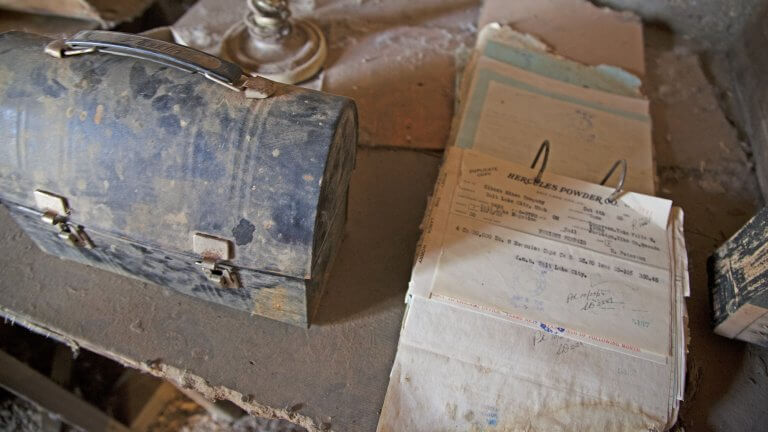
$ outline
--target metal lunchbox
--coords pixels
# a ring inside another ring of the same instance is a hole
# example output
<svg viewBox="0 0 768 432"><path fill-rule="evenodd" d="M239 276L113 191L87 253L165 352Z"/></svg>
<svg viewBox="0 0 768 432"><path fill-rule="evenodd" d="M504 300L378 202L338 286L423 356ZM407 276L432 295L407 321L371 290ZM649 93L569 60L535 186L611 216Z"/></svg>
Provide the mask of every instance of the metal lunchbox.
<svg viewBox="0 0 768 432"><path fill-rule="evenodd" d="M88 30L64 41L18 32L0 33L0 199L15 220L44 252L157 284L205 300L299 326L308 326L344 231L348 187L355 160L357 121L355 104L350 99L243 75L238 66L193 49L136 35Z"/></svg>

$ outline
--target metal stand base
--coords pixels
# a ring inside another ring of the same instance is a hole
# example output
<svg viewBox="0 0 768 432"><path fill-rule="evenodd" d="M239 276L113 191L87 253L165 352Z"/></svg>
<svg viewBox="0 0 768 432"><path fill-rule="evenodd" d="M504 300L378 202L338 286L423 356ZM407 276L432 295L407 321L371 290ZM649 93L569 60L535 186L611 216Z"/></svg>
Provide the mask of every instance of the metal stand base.
<svg viewBox="0 0 768 432"><path fill-rule="evenodd" d="M315 25L306 21L298 20L293 22L290 34L275 40L263 40L252 37L245 23L241 21L231 27L223 37L220 56L225 59L236 63L247 73L254 76L260 76L286 84L293 84L307 80L319 71L325 60L327 53L326 40L321 30Z"/></svg>

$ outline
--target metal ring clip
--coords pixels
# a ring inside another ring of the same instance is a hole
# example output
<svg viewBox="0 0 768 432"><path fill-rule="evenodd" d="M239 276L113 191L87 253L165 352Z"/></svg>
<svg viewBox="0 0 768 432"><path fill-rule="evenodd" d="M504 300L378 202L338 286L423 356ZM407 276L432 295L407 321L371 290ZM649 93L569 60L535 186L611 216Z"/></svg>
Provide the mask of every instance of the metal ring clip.
<svg viewBox="0 0 768 432"><path fill-rule="evenodd" d="M541 167L538 172L534 180L535 185L536 184L540 183L543 174L546 168L548 160L550 148L550 144L548 140L544 140L538 150L532 164L530 168L532 169L536 166L540 156L544 151L544 156Z"/></svg>
<svg viewBox="0 0 768 432"><path fill-rule="evenodd" d="M599 184L604 186L607 181L613 174L618 166L621 165L622 167L619 178L618 183L614 191L608 198L609 201L615 201L622 192L627 172L627 164L626 160L622 159L616 161L608 172L604 178Z"/></svg>

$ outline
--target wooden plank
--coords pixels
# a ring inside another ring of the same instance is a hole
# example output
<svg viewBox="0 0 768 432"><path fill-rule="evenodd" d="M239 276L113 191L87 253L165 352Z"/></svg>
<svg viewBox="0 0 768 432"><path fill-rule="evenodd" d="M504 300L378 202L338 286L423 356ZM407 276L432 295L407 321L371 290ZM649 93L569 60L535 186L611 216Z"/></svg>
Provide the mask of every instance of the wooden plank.
<svg viewBox="0 0 768 432"><path fill-rule="evenodd" d="M73 353L71 349L64 345L58 345L55 350L52 363L50 377L53 382L64 388L68 388L70 385L72 373L72 369L74 362Z"/></svg>
<svg viewBox="0 0 768 432"><path fill-rule="evenodd" d="M132 421L130 425L131 431L140 432L148 431L150 427L156 420L165 407L174 399L179 396L179 393L173 385L167 382L161 382L144 405L137 415Z"/></svg>
<svg viewBox="0 0 768 432"><path fill-rule="evenodd" d="M255 416L282 418L313 431L375 431L396 347L404 306L403 302L427 196L433 189L440 157L420 152L360 149L350 188L349 214L346 233L312 326L307 330L189 297L164 288L62 260L39 252L4 211L0 211L0 242L13 245L14 253L0 255L0 265L4 266L4 280L0 287L0 316L76 347L82 347L202 393L208 399L228 399Z"/></svg>
<svg viewBox="0 0 768 432"><path fill-rule="evenodd" d="M768 327L763 319L768 313L768 245L765 241L768 236L768 206L759 211L747 224L716 250L710 259L710 287L712 294L713 315L716 333L727 337L745 340L749 342L768 347Z"/></svg>
<svg viewBox="0 0 768 432"><path fill-rule="evenodd" d="M172 384L151 375L128 367L120 377L114 387L113 392L116 396L116 405L112 411L115 417L128 424L131 431L140 432L146 431L155 421L164 408L174 399L182 396Z"/></svg>
<svg viewBox="0 0 768 432"><path fill-rule="evenodd" d="M244 415L244 412L236 406L232 405L230 401L213 401L208 399L200 393L194 390L181 387L177 389L190 399L202 407L216 420L231 422Z"/></svg>
<svg viewBox="0 0 768 432"><path fill-rule="evenodd" d="M0 385L9 391L39 406L45 410L56 414L68 423L88 431L102 431L129 432L126 427L106 415L96 408L57 385L41 374L4 352L0 350Z"/></svg>

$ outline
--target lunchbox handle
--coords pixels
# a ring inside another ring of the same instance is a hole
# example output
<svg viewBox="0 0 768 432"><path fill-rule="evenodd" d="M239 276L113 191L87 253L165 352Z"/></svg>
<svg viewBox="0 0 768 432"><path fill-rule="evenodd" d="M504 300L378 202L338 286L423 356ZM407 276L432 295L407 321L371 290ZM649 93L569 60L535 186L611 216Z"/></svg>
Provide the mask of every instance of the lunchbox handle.
<svg viewBox="0 0 768 432"><path fill-rule="evenodd" d="M54 40L45 47L45 53L59 58L95 52L100 52L142 59L158 63L192 73L199 73L217 83L239 92L244 92L247 98L265 98L274 94L277 83L260 76L254 77L245 75L240 67L235 64L195 49L173 43L134 34L97 30L78 31L72 38Z"/></svg>

